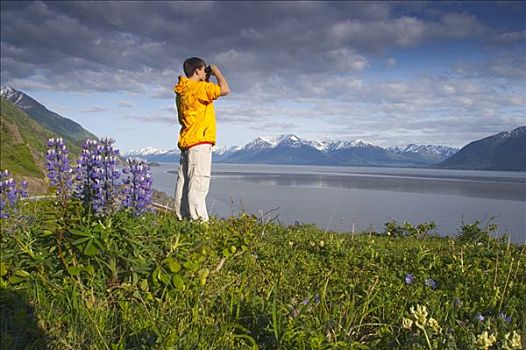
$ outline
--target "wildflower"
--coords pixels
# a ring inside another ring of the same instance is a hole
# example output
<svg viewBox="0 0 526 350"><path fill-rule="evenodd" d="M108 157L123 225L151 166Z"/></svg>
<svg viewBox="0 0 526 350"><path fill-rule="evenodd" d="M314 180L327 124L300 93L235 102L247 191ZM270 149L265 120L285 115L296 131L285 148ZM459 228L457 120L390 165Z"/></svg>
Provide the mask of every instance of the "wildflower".
<svg viewBox="0 0 526 350"><path fill-rule="evenodd" d="M408 284L412 284L414 282L414 278L415 278L413 274L411 273L407 273L405 276L405 283Z"/></svg>
<svg viewBox="0 0 526 350"><path fill-rule="evenodd" d="M27 181L22 182L18 188L16 182L13 178L12 178L8 170L3 170L5 171L0 172L0 218L4 219L10 216L9 212L15 211L16 204L20 198L24 198L28 197L27 188Z"/></svg>
<svg viewBox="0 0 526 350"><path fill-rule="evenodd" d="M303 300L302 304L304 305L308 305L310 301L310 299L309 298L305 298L307 299Z"/></svg>
<svg viewBox="0 0 526 350"><path fill-rule="evenodd" d="M478 313L477 314L475 317L475 319L479 321L479 322L483 322L485 319L485 318L482 314Z"/></svg>
<svg viewBox="0 0 526 350"><path fill-rule="evenodd" d="M454 303L456 304L454 305L458 307L462 306L462 302L459 298L455 298Z"/></svg>
<svg viewBox="0 0 526 350"><path fill-rule="evenodd" d="M140 159L127 159L128 165L122 172L127 175L123 180L124 186L123 193L125 197L123 201L124 206L132 209L135 215L140 215L149 209L152 199L152 177L150 169L145 161Z"/></svg>
<svg viewBox="0 0 526 350"><path fill-rule="evenodd" d="M321 299L320 298L319 294L316 294L313 299L315 300L313 301L317 304L319 304Z"/></svg>
<svg viewBox="0 0 526 350"><path fill-rule="evenodd" d="M289 241L289 246L292 247L293 247L294 243L295 242Z"/></svg>
<svg viewBox="0 0 526 350"><path fill-rule="evenodd" d="M419 327L423 327L427 322L428 311L427 310L426 306L417 305L416 310L412 307L411 306L410 311L412 315L415 320L415 324Z"/></svg>
<svg viewBox="0 0 526 350"><path fill-rule="evenodd" d="M316 244L316 243L312 241L310 241L310 244L313 248Z"/></svg>
<svg viewBox="0 0 526 350"><path fill-rule="evenodd" d="M113 147L114 140L110 138L103 138L97 141L95 140L86 140L83 146L83 150L77 163L76 178L78 182L75 195L84 201L85 206L90 208L100 215L111 213L115 208L115 199L117 196L118 179L120 178L120 173L118 169L118 159L119 151Z"/></svg>
<svg viewBox="0 0 526 350"><path fill-rule="evenodd" d="M430 318L428 322L429 325L432 330L436 333L441 333L442 330L437 320L433 318Z"/></svg>
<svg viewBox="0 0 526 350"><path fill-rule="evenodd" d="M506 315L505 313L501 312L499 313L499 317L507 323L511 323L512 320L511 317Z"/></svg>
<svg viewBox="0 0 526 350"><path fill-rule="evenodd" d="M492 346L496 342L496 338L493 334L489 335L487 331L485 331L477 337L475 344L479 349L481 349L485 350Z"/></svg>
<svg viewBox="0 0 526 350"><path fill-rule="evenodd" d="M437 284L433 279L429 278L425 280L425 285L431 288L432 289L436 289L437 285Z"/></svg>
<svg viewBox="0 0 526 350"><path fill-rule="evenodd" d="M413 325L413 321L411 319L407 318L404 317L402 320L402 324L403 328L407 329L411 329L412 325Z"/></svg>
<svg viewBox="0 0 526 350"><path fill-rule="evenodd" d="M521 335L516 332L517 331L513 331L511 334L509 333L506 334L503 346L503 349L508 350L517 350L522 348L521 339Z"/></svg>
<svg viewBox="0 0 526 350"><path fill-rule="evenodd" d="M324 242L322 239L319 244L321 247L324 247Z"/></svg>
<svg viewBox="0 0 526 350"><path fill-rule="evenodd" d="M57 187L56 191L57 195L60 195L62 200L65 200L71 191L72 181L72 169L69 164L68 153L67 148L62 138L52 138L48 140L48 145L49 149L46 155L46 159L47 177L49 178L51 186L55 186Z"/></svg>

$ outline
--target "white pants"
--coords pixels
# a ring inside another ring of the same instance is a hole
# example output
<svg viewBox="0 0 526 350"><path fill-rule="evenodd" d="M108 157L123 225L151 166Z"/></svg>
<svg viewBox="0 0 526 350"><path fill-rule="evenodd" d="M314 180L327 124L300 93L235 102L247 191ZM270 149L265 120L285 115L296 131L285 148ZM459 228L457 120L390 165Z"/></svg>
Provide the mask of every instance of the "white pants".
<svg viewBox="0 0 526 350"><path fill-rule="evenodd" d="M190 148L181 152L180 163L178 171L178 178L175 193L175 209L177 217L181 220L184 219L199 220L204 222L208 221L208 217L206 205L206 198L209 188L211 174L212 152L212 145L208 144L202 144Z"/></svg>

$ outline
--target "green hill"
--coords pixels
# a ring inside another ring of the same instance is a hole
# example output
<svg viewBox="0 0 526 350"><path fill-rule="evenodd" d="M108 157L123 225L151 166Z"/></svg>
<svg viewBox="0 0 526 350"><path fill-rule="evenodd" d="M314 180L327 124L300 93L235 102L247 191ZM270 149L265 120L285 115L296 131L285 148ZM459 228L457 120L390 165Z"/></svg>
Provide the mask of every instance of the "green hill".
<svg viewBox="0 0 526 350"><path fill-rule="evenodd" d="M19 181L23 179L28 181L30 190L34 193L45 191L47 186L46 183L45 157L48 139L63 136L43 126L36 121L24 111L2 97L1 102L0 115L1 119L0 146L0 168L8 170ZM70 153L70 159L72 160L77 158L81 151L81 147L78 146L77 142L73 143L70 138L64 138Z"/></svg>
<svg viewBox="0 0 526 350"><path fill-rule="evenodd" d="M29 96L22 92L9 87L5 87L1 89L1 96L19 108L23 110L33 119L39 124L53 132L58 136L76 145L81 146L82 142L87 139L96 139L97 137L85 129L79 124L70 119L63 117L56 113L49 110L43 105Z"/></svg>
<svg viewBox="0 0 526 350"><path fill-rule="evenodd" d="M7 169L14 175L33 177L40 178L44 178L44 167L46 147L47 140L52 137L56 137L56 134L36 122L24 112L5 99L1 97L1 142L0 163L2 169Z"/></svg>

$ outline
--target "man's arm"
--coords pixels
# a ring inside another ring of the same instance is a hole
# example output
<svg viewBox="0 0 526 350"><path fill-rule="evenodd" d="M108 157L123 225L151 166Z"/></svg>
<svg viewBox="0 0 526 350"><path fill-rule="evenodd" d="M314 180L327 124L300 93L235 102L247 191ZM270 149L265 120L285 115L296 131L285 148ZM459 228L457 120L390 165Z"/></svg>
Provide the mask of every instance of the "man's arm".
<svg viewBox="0 0 526 350"><path fill-rule="evenodd" d="M230 93L230 89L227 81L222 74L217 66L212 64L211 67L211 73L216 77L218 84L220 88L220 96L225 96L229 94Z"/></svg>

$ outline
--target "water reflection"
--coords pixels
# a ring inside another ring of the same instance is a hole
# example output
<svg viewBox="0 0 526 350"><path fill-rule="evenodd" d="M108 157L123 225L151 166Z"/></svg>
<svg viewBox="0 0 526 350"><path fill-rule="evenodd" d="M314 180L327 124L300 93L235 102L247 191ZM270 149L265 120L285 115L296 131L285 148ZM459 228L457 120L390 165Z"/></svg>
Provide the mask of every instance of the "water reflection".
<svg viewBox="0 0 526 350"><path fill-rule="evenodd" d="M261 185L293 187L334 188L365 189L369 190L422 193L446 194L482 198L501 199L519 201L526 201L526 180L518 178L500 178L484 177L470 178L438 176L414 176L387 174L365 174L361 173L335 174L262 173L230 171L215 171L212 176L219 179L225 179Z"/></svg>

